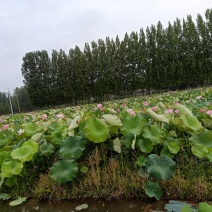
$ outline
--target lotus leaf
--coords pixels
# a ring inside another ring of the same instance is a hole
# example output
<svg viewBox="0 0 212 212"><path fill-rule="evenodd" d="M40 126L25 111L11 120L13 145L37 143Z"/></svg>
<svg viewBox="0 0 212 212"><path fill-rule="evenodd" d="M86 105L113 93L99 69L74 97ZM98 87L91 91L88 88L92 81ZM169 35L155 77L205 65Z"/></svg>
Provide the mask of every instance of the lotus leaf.
<svg viewBox="0 0 212 212"><path fill-rule="evenodd" d="M121 121L117 116L109 114L106 114L102 116L105 121L107 125L114 127L116 127L121 128L122 126L122 122Z"/></svg>
<svg viewBox="0 0 212 212"><path fill-rule="evenodd" d="M202 119L202 121L205 127L206 128L210 130L212 130L212 119Z"/></svg>
<svg viewBox="0 0 212 212"><path fill-rule="evenodd" d="M9 151L4 151L0 152L0 165L2 165L2 163L6 160L10 160L11 158L11 152Z"/></svg>
<svg viewBox="0 0 212 212"><path fill-rule="evenodd" d="M0 147L7 145L11 143L13 139L13 133L7 130L3 130L5 131L0 131Z"/></svg>
<svg viewBox="0 0 212 212"><path fill-rule="evenodd" d="M11 195L6 193L1 193L0 196L0 200L7 200L11 198Z"/></svg>
<svg viewBox="0 0 212 212"><path fill-rule="evenodd" d="M162 140L165 136L165 132L161 130L158 126L154 125L149 125L144 127L142 136L149 139L153 142L153 145L157 145L157 144L162 142Z"/></svg>
<svg viewBox="0 0 212 212"><path fill-rule="evenodd" d="M129 134L125 139L126 140L122 140L121 143L128 148L130 148L131 145L132 147L132 143L134 139L134 135L133 134Z"/></svg>
<svg viewBox="0 0 212 212"><path fill-rule="evenodd" d="M17 185L17 177L18 176L14 175L10 178L7 178L5 182L5 185L9 186L7 187L12 187L13 185Z"/></svg>
<svg viewBox="0 0 212 212"><path fill-rule="evenodd" d="M77 136L73 136L75 137L68 137L63 140L60 144L60 151L59 151L63 159L76 159L80 158L82 154L86 147L86 141L83 137Z"/></svg>
<svg viewBox="0 0 212 212"><path fill-rule="evenodd" d="M175 162L171 159L166 156L158 156L154 154L152 154L148 156L146 160L146 165L148 174L157 180L163 180L161 179L167 180L173 177L175 169Z"/></svg>
<svg viewBox="0 0 212 212"><path fill-rule="evenodd" d="M154 197L158 200L160 200L160 199L162 196L163 192L160 186L157 182L147 181L145 184L145 192L150 198Z"/></svg>
<svg viewBox="0 0 212 212"><path fill-rule="evenodd" d="M119 139L120 138L117 138L113 140L113 147L116 152L121 153L121 143Z"/></svg>
<svg viewBox="0 0 212 212"><path fill-rule="evenodd" d="M12 206L16 206L21 204L26 201L27 197L17 197L19 198L15 200L10 202L9 205Z"/></svg>
<svg viewBox="0 0 212 212"><path fill-rule="evenodd" d="M44 133L38 133L34 134L31 138L33 141L38 142L39 142L43 134Z"/></svg>
<svg viewBox="0 0 212 212"><path fill-rule="evenodd" d="M79 211L83 209L87 209L88 208L88 204L83 204L78 206L74 209L77 211Z"/></svg>
<svg viewBox="0 0 212 212"><path fill-rule="evenodd" d="M40 146L39 151L40 155L48 156L52 154L54 151L55 147L50 143L45 142Z"/></svg>
<svg viewBox="0 0 212 212"><path fill-rule="evenodd" d="M93 118L88 120L87 119L84 130L87 138L91 141L95 142L93 143L98 143L106 141L106 139L110 138L109 129L108 125L105 124L104 121L103 121L98 118Z"/></svg>
<svg viewBox="0 0 212 212"><path fill-rule="evenodd" d="M128 136L130 134L140 135L142 130L146 123L146 121L144 117L140 114L136 115L138 116L129 116L124 118L122 122L123 122L123 126L121 130L121 131L124 136Z"/></svg>
<svg viewBox="0 0 212 212"><path fill-rule="evenodd" d="M180 150L180 147L177 143L173 141L174 142L170 142L168 145L168 147L169 151L173 154L177 154Z"/></svg>
<svg viewBox="0 0 212 212"><path fill-rule="evenodd" d="M208 149L208 148L203 145L195 145L197 146L192 146L191 151L192 149L192 154L198 157L198 158L202 158L207 156L209 152Z"/></svg>
<svg viewBox="0 0 212 212"><path fill-rule="evenodd" d="M166 146L164 146L161 151L160 154L162 156L167 156L168 158L172 158L173 156L174 155L170 152L168 147Z"/></svg>
<svg viewBox="0 0 212 212"><path fill-rule="evenodd" d="M188 132L192 133L196 133L202 131L204 128L201 123L202 122L199 122L196 116L191 116L187 114L180 116L180 123L185 131Z"/></svg>
<svg viewBox="0 0 212 212"><path fill-rule="evenodd" d="M68 129L70 131L78 127L79 124L81 119L81 116L76 116L71 122Z"/></svg>
<svg viewBox="0 0 212 212"><path fill-rule="evenodd" d="M17 159L21 161L23 164L26 160L27 161L33 160L32 159L34 155L34 151L33 147L26 145L28 146L23 146L14 150L11 152L11 156L13 159Z"/></svg>
<svg viewBox="0 0 212 212"><path fill-rule="evenodd" d="M210 148L211 146L212 148L212 130L208 131L209 130L204 130L206 131L203 131L197 134L192 135L189 139L189 141L194 143L196 144L205 145L205 146Z"/></svg>
<svg viewBox="0 0 212 212"><path fill-rule="evenodd" d="M10 178L11 177L14 175L19 175L21 172L23 168L23 163L18 160L15 160L11 159L13 160L3 162L1 168L1 170L2 176Z"/></svg>
<svg viewBox="0 0 212 212"><path fill-rule="evenodd" d="M76 161L74 160L62 160L54 164L53 165L50 169L50 175L52 179L53 179L60 184L63 184L74 179L76 177L78 170L78 165Z"/></svg>
<svg viewBox="0 0 212 212"><path fill-rule="evenodd" d="M25 142L24 142L22 146L29 146L33 148L32 150L34 154L35 153L38 151L39 147L38 143L34 142L36 141L30 140Z"/></svg>
<svg viewBox="0 0 212 212"><path fill-rule="evenodd" d="M154 121L162 122L167 123L169 123L169 119L166 118L164 114L160 115L159 115L156 113L150 108L149 107L146 111L152 118Z"/></svg>
<svg viewBox="0 0 212 212"><path fill-rule="evenodd" d="M26 124L23 128L24 132L24 136L25 135L28 137L32 136L37 133L41 131L43 128L42 124L41 123L37 124L33 123L30 123Z"/></svg>
<svg viewBox="0 0 212 212"><path fill-rule="evenodd" d="M141 138L143 139L139 139L138 142L138 146L141 151L142 152L146 153L150 153L153 149L153 145L151 141L152 140L150 140L147 138Z"/></svg>
<svg viewBox="0 0 212 212"><path fill-rule="evenodd" d="M60 128L59 130L54 130L56 131L52 132L51 136L52 140L52 143L57 145L58 144L63 140L63 135L61 134L63 134L62 130L64 130Z"/></svg>
<svg viewBox="0 0 212 212"><path fill-rule="evenodd" d="M204 202L203 202L199 203L199 205L198 212L211 212L212 210L212 205L210 205Z"/></svg>
<svg viewBox="0 0 212 212"><path fill-rule="evenodd" d="M146 166L146 157L142 155L140 155L137 159L137 164L140 166L138 167Z"/></svg>
<svg viewBox="0 0 212 212"><path fill-rule="evenodd" d="M190 210L191 209L190 206L191 206L189 203L189 205L184 202L181 201L171 200L166 204L165 205L164 209L165 209L169 212L173 212L177 211L176 212L180 211L181 212L183 211L183 207L186 207L187 210L189 206L190 209L189 208L188 212L190 212Z"/></svg>
<svg viewBox="0 0 212 212"><path fill-rule="evenodd" d="M174 107L180 111L180 114L185 115L186 114L190 116L194 116L193 115L192 111L188 109L185 105L180 104L176 104Z"/></svg>

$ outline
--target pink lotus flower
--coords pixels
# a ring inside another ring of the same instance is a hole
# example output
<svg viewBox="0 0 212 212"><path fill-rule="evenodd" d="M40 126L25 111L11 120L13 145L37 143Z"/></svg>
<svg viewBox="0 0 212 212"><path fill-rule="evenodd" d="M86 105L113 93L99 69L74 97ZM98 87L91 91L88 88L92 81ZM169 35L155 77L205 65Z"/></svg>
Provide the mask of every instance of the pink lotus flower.
<svg viewBox="0 0 212 212"><path fill-rule="evenodd" d="M174 104L179 104L179 102L174 102Z"/></svg>
<svg viewBox="0 0 212 212"><path fill-rule="evenodd" d="M178 114L180 113L180 111L176 109L176 110L173 111Z"/></svg>
<svg viewBox="0 0 212 212"><path fill-rule="evenodd" d="M117 108L117 112L120 112L120 108Z"/></svg>
<svg viewBox="0 0 212 212"><path fill-rule="evenodd" d="M99 109L102 111L104 111L105 110L103 106L102 108Z"/></svg>
<svg viewBox="0 0 212 212"><path fill-rule="evenodd" d="M148 106L149 105L147 101L144 101L143 104L143 106Z"/></svg>
<svg viewBox="0 0 212 212"><path fill-rule="evenodd" d="M5 130L9 128L9 124L5 124L1 127Z"/></svg>
<svg viewBox="0 0 212 212"><path fill-rule="evenodd" d="M200 112L204 113L206 111L203 107L202 109L201 107Z"/></svg>
<svg viewBox="0 0 212 212"><path fill-rule="evenodd" d="M64 115L62 114L57 114L57 116L56 114L57 118L63 119L64 117Z"/></svg>
<svg viewBox="0 0 212 212"><path fill-rule="evenodd" d="M158 106L154 106L150 108L153 110L154 111L158 109Z"/></svg>
<svg viewBox="0 0 212 212"><path fill-rule="evenodd" d="M211 115L212 115L212 110L208 110L206 113L206 114Z"/></svg>
<svg viewBox="0 0 212 212"><path fill-rule="evenodd" d="M164 111L166 112L164 113L168 114L172 114L173 113L173 109L170 108Z"/></svg>
<svg viewBox="0 0 212 212"><path fill-rule="evenodd" d="M103 107L102 104L97 104L97 108L102 108Z"/></svg>
<svg viewBox="0 0 212 212"><path fill-rule="evenodd" d="M132 109L127 109L127 111L130 115L134 115L135 113L136 112Z"/></svg>
<svg viewBox="0 0 212 212"><path fill-rule="evenodd" d="M46 120L47 118L47 114L42 114L42 118L41 116L42 120Z"/></svg>

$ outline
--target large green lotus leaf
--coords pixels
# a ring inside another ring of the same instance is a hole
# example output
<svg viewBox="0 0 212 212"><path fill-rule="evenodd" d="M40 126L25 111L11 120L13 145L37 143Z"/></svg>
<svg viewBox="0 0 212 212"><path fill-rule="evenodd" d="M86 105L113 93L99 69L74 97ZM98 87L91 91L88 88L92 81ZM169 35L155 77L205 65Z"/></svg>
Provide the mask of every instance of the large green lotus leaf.
<svg viewBox="0 0 212 212"><path fill-rule="evenodd" d="M11 198L11 195L7 193L1 193L0 196L0 200L7 200Z"/></svg>
<svg viewBox="0 0 212 212"><path fill-rule="evenodd" d="M159 115L156 113L150 108L149 107L146 111L151 117L154 121L162 122L167 123L169 123L169 119L166 118L164 114L160 115Z"/></svg>
<svg viewBox="0 0 212 212"><path fill-rule="evenodd" d="M119 139L120 138L117 138L113 140L113 147L116 152L121 153L121 143Z"/></svg>
<svg viewBox="0 0 212 212"><path fill-rule="evenodd" d="M200 203L199 204L198 212L211 212L212 210L212 205L207 204L209 203L202 202Z"/></svg>
<svg viewBox="0 0 212 212"><path fill-rule="evenodd" d="M206 130L204 131L203 131L200 133L192 135L189 139L189 141L194 143L196 144L205 145L205 146L210 148L211 146L212 148L212 130L208 131Z"/></svg>
<svg viewBox="0 0 212 212"><path fill-rule="evenodd" d="M43 133L37 133L35 134L30 138L33 140L33 141L38 142L41 140Z"/></svg>
<svg viewBox="0 0 212 212"><path fill-rule="evenodd" d="M64 160L65 159L76 159L80 158L84 151L86 147L86 141L83 137L77 136L73 136L75 137L68 137L61 142L60 145L60 153Z"/></svg>
<svg viewBox="0 0 212 212"><path fill-rule="evenodd" d="M192 154L200 158L206 157L209 152L207 147L203 145L199 145L195 146L192 146L191 151L192 149Z"/></svg>
<svg viewBox="0 0 212 212"><path fill-rule="evenodd" d="M157 144L162 142L162 141L165 136L165 132L161 130L158 126L154 125L148 125L143 128L143 132L142 136L149 139L153 142L153 145L157 145Z"/></svg>
<svg viewBox="0 0 212 212"><path fill-rule="evenodd" d="M38 151L39 147L38 143L34 142L36 141L30 140L25 142L24 142L22 146L28 146L32 147L33 154L34 153L36 153Z"/></svg>
<svg viewBox="0 0 212 212"><path fill-rule="evenodd" d="M59 127L60 129L60 124L56 121L55 120L52 124L52 120L48 128L49 129L52 131L56 131Z"/></svg>
<svg viewBox="0 0 212 212"><path fill-rule="evenodd" d="M39 153L40 155L49 156L54 152L55 148L51 143L44 142L40 147L39 149Z"/></svg>
<svg viewBox="0 0 212 212"><path fill-rule="evenodd" d="M117 116L109 114L106 114L102 116L106 123L108 125L112 127L116 127L121 128L122 126L122 122L121 121Z"/></svg>
<svg viewBox="0 0 212 212"><path fill-rule="evenodd" d="M74 160L63 160L53 164L53 165L50 169L50 175L52 179L53 179L60 184L63 184L74 179L76 177L78 170L78 165L76 161Z"/></svg>
<svg viewBox="0 0 212 212"><path fill-rule="evenodd" d="M191 116L187 114L183 115L182 116L181 114L180 119L182 126L186 132L195 133L202 131L204 128L197 118L196 116Z"/></svg>
<svg viewBox="0 0 212 212"><path fill-rule="evenodd" d="M26 201L27 197L18 197L18 199L14 200L9 203L10 206L16 206L21 204Z"/></svg>
<svg viewBox="0 0 212 212"><path fill-rule="evenodd" d="M54 130L56 131L52 132L51 136L52 140L52 143L57 145L58 144L63 140L63 128L58 129L60 130Z"/></svg>
<svg viewBox="0 0 212 212"><path fill-rule="evenodd" d="M40 123L37 124L33 123L28 123L24 126L23 127L24 133L22 133L28 137L32 136L37 133L41 131L42 131L43 127L44 126Z"/></svg>
<svg viewBox="0 0 212 212"><path fill-rule="evenodd" d="M11 152L11 156L13 159L17 159L21 161L23 164L26 160L27 161L33 160L32 159L34 155L34 151L33 147L26 145L28 146L23 146L14 150Z"/></svg>
<svg viewBox="0 0 212 212"><path fill-rule="evenodd" d="M152 154L148 156L146 160L146 165L148 174L157 180L163 180L161 179L167 180L173 177L175 169L175 165L176 163L171 159L166 156L158 156L154 154Z"/></svg>
<svg viewBox="0 0 212 212"><path fill-rule="evenodd" d="M146 138L141 138L143 139L139 139L138 142L138 146L141 151L145 153L150 153L153 149L153 145L151 141L152 140L150 140Z"/></svg>
<svg viewBox="0 0 212 212"><path fill-rule="evenodd" d="M3 131L1 131L0 134L0 147L10 144L13 140L13 133L11 131L5 130Z"/></svg>
<svg viewBox="0 0 212 212"><path fill-rule="evenodd" d="M121 130L122 134L125 136L130 135L128 134L140 135L142 130L146 123L146 121L144 117L140 114L136 115L138 116L128 116L123 119L123 126Z"/></svg>
<svg viewBox="0 0 212 212"><path fill-rule="evenodd" d="M154 197L158 200L160 200L162 196L163 192L160 186L157 182L147 181L145 184L145 192L150 198Z"/></svg>
<svg viewBox="0 0 212 212"><path fill-rule="evenodd" d="M11 159L13 160L3 162L1 168L1 170L2 176L10 178L11 177L14 175L19 175L21 172L23 168L23 163L18 160L15 160Z"/></svg>
<svg viewBox="0 0 212 212"><path fill-rule="evenodd" d="M0 152L0 167L4 161L12 159L11 158L11 151L4 151Z"/></svg>
<svg viewBox="0 0 212 212"><path fill-rule="evenodd" d="M108 125L105 124L104 121L103 121L98 118L93 118L88 120L87 119L84 130L87 138L91 141L95 142L93 143L98 143L106 141L106 139L110 138L109 129Z"/></svg>

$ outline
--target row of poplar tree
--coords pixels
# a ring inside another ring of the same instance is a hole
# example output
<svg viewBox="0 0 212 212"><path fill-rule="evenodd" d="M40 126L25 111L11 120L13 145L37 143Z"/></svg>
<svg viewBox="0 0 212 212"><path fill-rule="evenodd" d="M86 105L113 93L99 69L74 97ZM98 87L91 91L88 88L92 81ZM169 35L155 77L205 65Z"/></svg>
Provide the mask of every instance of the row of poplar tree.
<svg viewBox="0 0 212 212"><path fill-rule="evenodd" d="M85 43L84 50L82 50L77 46L73 49L69 50L68 54L62 50L59 51L53 50L50 56L46 50L26 53L23 58L22 69L22 74L25 80L24 82L32 104L36 106L44 106L74 103L81 101L89 101L93 100L99 102L112 98L117 98L132 94L139 90L150 93L157 91L157 92L201 86L210 85L212 81L212 9L207 9L204 17L198 14L195 23L190 15L184 20L176 19L172 25L169 21L167 28L163 28L161 22L158 22L156 26L152 25L144 30L142 27L139 32L126 33L122 41L118 36L114 39L108 37L104 40L100 38L97 42Z"/></svg>

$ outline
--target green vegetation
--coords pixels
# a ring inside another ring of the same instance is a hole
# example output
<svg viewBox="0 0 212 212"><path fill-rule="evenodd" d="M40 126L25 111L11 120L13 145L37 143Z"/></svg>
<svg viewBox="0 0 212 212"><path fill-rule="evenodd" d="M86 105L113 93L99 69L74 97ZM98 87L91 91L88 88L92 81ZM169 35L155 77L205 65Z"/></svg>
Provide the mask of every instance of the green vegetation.
<svg viewBox="0 0 212 212"><path fill-rule="evenodd" d="M212 170L212 87L200 89L165 93L165 94L111 101L96 105L91 104L61 109L46 110L23 114L0 116L0 195L1 199L24 197L48 198L54 201L60 201L64 199L85 198L98 198L113 199L137 197L141 198L172 199L187 199L206 200L212 198L212 184L211 180Z"/></svg>

